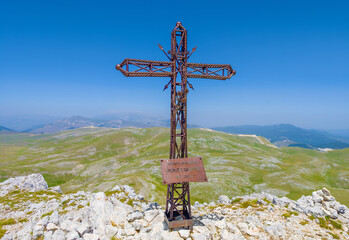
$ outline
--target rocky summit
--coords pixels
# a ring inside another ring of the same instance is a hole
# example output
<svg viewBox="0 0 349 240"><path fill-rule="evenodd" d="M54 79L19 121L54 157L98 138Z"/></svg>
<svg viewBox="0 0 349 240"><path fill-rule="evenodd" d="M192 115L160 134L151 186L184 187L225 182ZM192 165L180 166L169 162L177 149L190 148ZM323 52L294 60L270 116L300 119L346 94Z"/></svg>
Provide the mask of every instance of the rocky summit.
<svg viewBox="0 0 349 240"><path fill-rule="evenodd" d="M153 202L149 202L127 185L116 186L109 191L95 193L80 191L72 193L63 194L59 187L49 188L41 174L32 174L27 176L12 178L0 183L0 236L2 240L18 239L22 240L37 239L57 240L64 239L70 240L149 239L180 239L194 240L217 239L349 239L349 211L348 207L339 203L326 188L313 192L311 196L303 196L296 201L283 197L279 197L266 193L256 193L244 196L231 198L222 194L216 202L204 203L195 202L192 207L194 222L193 230L181 229L169 230L164 220L163 206Z"/></svg>

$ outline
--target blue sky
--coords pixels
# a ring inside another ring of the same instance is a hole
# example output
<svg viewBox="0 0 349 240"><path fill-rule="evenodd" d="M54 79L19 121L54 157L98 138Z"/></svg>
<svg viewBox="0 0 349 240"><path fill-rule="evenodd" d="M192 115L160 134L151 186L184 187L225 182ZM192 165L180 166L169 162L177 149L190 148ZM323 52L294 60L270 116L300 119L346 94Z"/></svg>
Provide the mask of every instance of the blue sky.
<svg viewBox="0 0 349 240"><path fill-rule="evenodd" d="M195 1L15 1L0 1L0 115L27 114L39 114L59 116L81 115L92 116L110 112L141 112L165 117L169 116L169 91L161 92L168 79L163 78L126 78L113 67L127 57L154 60L167 60L156 44L159 43L168 50L170 46L170 33L178 20L188 29L188 49L199 46L189 61L209 63L230 63L238 73L228 81L197 79L190 80L196 90L189 92L188 118L191 123L207 126L222 126L226 125L291 123L301 127L326 129L349 128L349 5L348 1Z"/></svg>

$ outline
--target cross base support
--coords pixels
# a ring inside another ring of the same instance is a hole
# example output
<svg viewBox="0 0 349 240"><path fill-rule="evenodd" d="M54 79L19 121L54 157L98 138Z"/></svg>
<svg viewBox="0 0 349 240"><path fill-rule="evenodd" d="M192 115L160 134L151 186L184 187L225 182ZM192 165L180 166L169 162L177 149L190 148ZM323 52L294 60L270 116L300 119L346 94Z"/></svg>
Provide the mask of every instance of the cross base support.
<svg viewBox="0 0 349 240"><path fill-rule="evenodd" d="M193 229L194 221L192 218L190 219L189 220L189 216L188 212L184 212L184 214L188 219L183 219L179 216L181 216L177 211L173 211L174 219L175 219L179 217L182 219L178 220L174 220L170 221L168 215L170 214L165 214L165 220L168 226L171 231L175 228L184 227L190 229L188 230L192 230Z"/></svg>

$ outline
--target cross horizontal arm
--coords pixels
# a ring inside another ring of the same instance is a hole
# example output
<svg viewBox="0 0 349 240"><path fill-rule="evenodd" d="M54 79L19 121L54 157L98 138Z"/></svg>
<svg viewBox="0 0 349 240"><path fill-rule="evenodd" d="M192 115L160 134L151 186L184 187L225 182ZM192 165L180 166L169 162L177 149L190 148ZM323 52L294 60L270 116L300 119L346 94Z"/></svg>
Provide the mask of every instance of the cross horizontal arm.
<svg viewBox="0 0 349 240"><path fill-rule="evenodd" d="M186 76L189 78L201 78L208 79L225 80L231 78L236 73L229 64L211 64L191 63L187 63L187 72Z"/></svg>
<svg viewBox="0 0 349 240"><path fill-rule="evenodd" d="M146 60L132 59L126 59L120 64L116 65L116 69L120 71L127 77L171 77L174 75L171 71L171 67L172 67L174 63L173 62L157 61Z"/></svg>

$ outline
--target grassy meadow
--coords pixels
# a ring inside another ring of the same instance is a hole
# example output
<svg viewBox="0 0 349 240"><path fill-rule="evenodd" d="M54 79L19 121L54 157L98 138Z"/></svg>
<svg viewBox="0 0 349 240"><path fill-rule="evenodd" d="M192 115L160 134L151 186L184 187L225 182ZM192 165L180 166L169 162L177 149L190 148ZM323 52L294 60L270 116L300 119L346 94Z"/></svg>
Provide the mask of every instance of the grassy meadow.
<svg viewBox="0 0 349 240"><path fill-rule="evenodd" d="M0 135L0 182L10 177L35 173L42 173L50 186L60 185L64 193L80 190L91 191L107 191L117 184L127 184L133 187L148 199L164 204L166 186L161 184L160 158L168 158L169 144L169 128L146 128L142 129L130 128L113 129L109 128L81 128L52 134L37 135L25 134L14 134ZM286 196L295 199L326 186L341 203L349 205L349 149L336 150L324 153L313 150L289 147L275 148L265 139L246 136L240 136L202 129L189 129L188 135L189 156L203 156L209 183L191 183L191 194L192 200L207 201L218 200L218 196L224 194L230 197L255 192L267 191L273 194Z"/></svg>

